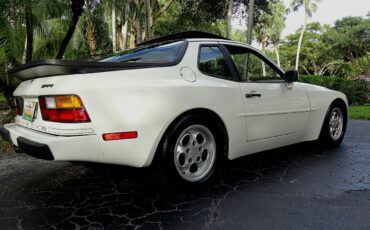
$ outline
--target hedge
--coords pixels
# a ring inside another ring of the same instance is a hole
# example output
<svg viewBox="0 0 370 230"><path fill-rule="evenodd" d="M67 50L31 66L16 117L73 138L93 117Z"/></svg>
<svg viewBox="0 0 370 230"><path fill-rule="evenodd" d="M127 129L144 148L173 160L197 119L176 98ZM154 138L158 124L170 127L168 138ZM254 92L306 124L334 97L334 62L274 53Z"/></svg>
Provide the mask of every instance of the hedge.
<svg viewBox="0 0 370 230"><path fill-rule="evenodd" d="M350 105L363 105L369 103L369 93L370 83L363 78L353 79L348 79L344 78L327 76L309 75L299 75L299 81L302 82L318 85L344 93L347 97Z"/></svg>

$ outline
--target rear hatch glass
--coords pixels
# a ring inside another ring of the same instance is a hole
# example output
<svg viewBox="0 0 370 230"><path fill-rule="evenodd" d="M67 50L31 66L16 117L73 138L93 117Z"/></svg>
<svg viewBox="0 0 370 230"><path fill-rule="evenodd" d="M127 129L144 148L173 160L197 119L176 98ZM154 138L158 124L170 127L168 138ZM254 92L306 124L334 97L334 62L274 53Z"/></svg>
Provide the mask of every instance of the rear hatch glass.
<svg viewBox="0 0 370 230"><path fill-rule="evenodd" d="M177 61L180 57L185 45L185 41L179 41L175 42L171 42L159 43L143 46L142 46L125 51L113 54L111 54L96 60L96 61L101 62L109 62L132 63L172 63Z"/></svg>

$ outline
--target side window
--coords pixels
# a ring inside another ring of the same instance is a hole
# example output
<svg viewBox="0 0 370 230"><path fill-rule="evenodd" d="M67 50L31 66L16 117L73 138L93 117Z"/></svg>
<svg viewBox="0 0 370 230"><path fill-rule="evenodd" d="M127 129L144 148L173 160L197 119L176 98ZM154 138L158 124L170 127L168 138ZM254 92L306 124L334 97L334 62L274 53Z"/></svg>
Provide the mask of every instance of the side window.
<svg viewBox="0 0 370 230"><path fill-rule="evenodd" d="M200 50L199 59L199 70L204 73L207 74L215 75L219 77L230 79L232 78L231 72L230 71L228 67L224 56L219 47L215 46L202 46Z"/></svg>
<svg viewBox="0 0 370 230"><path fill-rule="evenodd" d="M244 81L275 80L283 80L275 70L271 68L268 64L259 57L252 53L247 50L240 47L232 46L225 46L229 51L232 58L239 74L243 82Z"/></svg>

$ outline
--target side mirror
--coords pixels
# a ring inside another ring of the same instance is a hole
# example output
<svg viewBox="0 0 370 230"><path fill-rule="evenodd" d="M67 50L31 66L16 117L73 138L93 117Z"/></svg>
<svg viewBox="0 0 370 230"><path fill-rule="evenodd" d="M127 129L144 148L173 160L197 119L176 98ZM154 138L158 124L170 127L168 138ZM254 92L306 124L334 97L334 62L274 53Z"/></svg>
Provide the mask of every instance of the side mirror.
<svg viewBox="0 0 370 230"><path fill-rule="evenodd" d="M285 74L285 81L288 83L290 83L298 81L299 74L297 70L289 70L291 71L286 71Z"/></svg>

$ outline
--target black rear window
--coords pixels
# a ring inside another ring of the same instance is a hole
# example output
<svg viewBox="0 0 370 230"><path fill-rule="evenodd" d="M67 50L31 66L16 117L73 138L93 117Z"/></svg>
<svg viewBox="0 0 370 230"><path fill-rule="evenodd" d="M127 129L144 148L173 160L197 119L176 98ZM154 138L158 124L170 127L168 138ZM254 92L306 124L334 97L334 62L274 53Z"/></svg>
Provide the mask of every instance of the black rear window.
<svg viewBox="0 0 370 230"><path fill-rule="evenodd" d="M171 42L159 43L143 46L142 46L106 56L96 60L96 61L101 62L107 62L130 63L171 63L175 62L180 59L186 46L186 41L173 41Z"/></svg>

